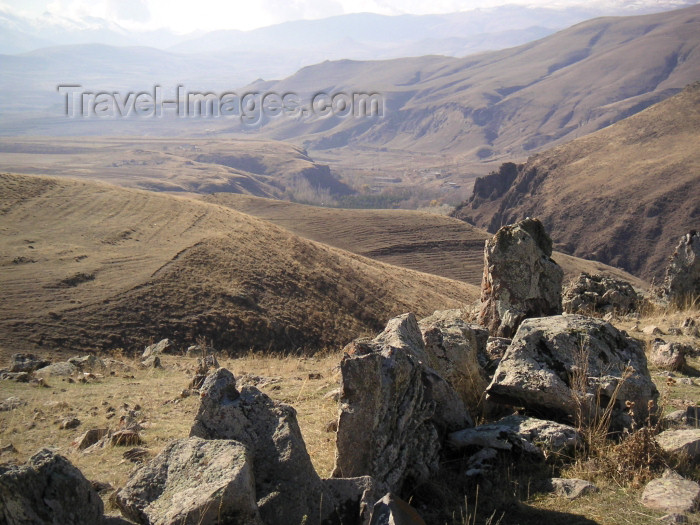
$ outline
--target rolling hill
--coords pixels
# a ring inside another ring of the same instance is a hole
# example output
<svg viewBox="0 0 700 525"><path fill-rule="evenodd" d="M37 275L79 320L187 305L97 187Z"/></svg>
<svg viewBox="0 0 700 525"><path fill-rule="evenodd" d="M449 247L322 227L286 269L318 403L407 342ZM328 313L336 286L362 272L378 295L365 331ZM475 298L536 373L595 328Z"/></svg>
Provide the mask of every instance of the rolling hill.
<svg viewBox="0 0 700 525"><path fill-rule="evenodd" d="M327 165L317 163L299 147L277 141L192 139L142 138L30 138L0 138L0 169L7 172L88 178L123 186L159 191L195 193L230 192L277 198L304 198L310 192L323 192L336 196L348 195L354 191L335 177Z"/></svg>
<svg viewBox="0 0 700 525"><path fill-rule="evenodd" d="M41 348L46 350L81 351L124 348L127 352L140 350L147 342L168 336L179 343L191 343L199 336L210 338L218 348L236 351L256 349L289 350L337 347L362 334L379 330L391 316L407 311L428 314L436 309L461 307L478 297L477 286L388 265L304 239L267 222L218 205L174 196L68 179L4 174L0 176L0 286L0 346L10 352Z"/></svg>
<svg viewBox="0 0 700 525"><path fill-rule="evenodd" d="M241 195L218 193L202 197L207 201L222 205L276 224L302 237L387 263L468 283L480 288L483 272L484 241L492 236L485 231L450 217L408 210L356 210L325 208ZM575 277L582 271L612 275L629 281L639 288L646 288L646 283L621 270L600 263L579 259L556 251L553 257L563 268L567 278Z"/></svg>
<svg viewBox="0 0 700 525"><path fill-rule="evenodd" d="M476 182L474 195L456 211L456 216L492 231L504 224L535 214L543 220L560 250L587 259L593 259L617 266L647 279L662 279L666 263L680 237L689 230L697 228L700 215L700 148L700 81L673 97L598 132L533 156L523 165L503 166L500 171Z"/></svg>

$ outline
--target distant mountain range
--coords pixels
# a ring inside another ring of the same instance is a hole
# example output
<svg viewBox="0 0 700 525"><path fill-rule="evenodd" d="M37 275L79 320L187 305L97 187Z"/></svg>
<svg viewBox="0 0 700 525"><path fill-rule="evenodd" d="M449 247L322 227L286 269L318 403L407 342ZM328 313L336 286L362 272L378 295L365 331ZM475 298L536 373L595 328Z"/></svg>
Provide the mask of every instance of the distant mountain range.
<svg viewBox="0 0 700 525"><path fill-rule="evenodd" d="M460 57L435 56L365 61L349 60L327 61L303 68L283 80L245 83L264 67L281 70L291 67L283 56L267 57L263 45L274 38L268 28L251 32L260 46L251 52L233 52L240 33L221 32L213 44L210 34L188 44L199 52L192 54L141 47L82 45L48 48L17 55L0 55L0 135L110 135L119 134L200 136L204 135L251 136L291 141L313 151L343 148L441 153L455 157L462 163L490 163L513 160L596 131L679 92L685 86L700 79L700 4L682 9L641 16L596 18L518 47ZM180 83L196 90L219 92L234 89L237 93L293 92L308 102L316 92L380 93L384 103L383 118L261 118L257 129L242 125L240 119L68 119L63 116L65 100L55 87L59 84L77 84L94 91L150 90L157 83L170 90ZM379 17L375 15L349 16L312 22L294 22L278 26L278 38L289 38L290 46L332 41L332 24L354 20L358 39L374 33L381 19L398 25L381 37L383 43L400 42L407 23L418 24L412 34L419 39L430 33L417 29L432 19L434 33L447 38L450 17ZM228 52L204 53L202 49L231 46ZM468 25L466 16L453 18L456 28ZM484 30L493 30L497 24L482 22ZM499 11L506 27L509 21L505 10ZM507 8L513 12L530 13L526 8ZM317 29L300 30L299 24Z"/></svg>
<svg viewBox="0 0 700 525"><path fill-rule="evenodd" d="M346 146L433 152L438 151L465 156L465 160L518 159L538 150L588 134L633 114L680 91L685 86L700 79L700 5L675 11L634 17L607 17L584 22L540 40L517 47L463 58L427 57L365 62L349 61L328 62L305 68L288 78L278 82L257 83L248 87L263 92L293 92L309 97L314 89L330 92L353 92L370 89L383 95L385 115L368 125L366 118L275 119L263 126L262 132L271 138L286 140L303 138L308 149L336 148Z"/></svg>
<svg viewBox="0 0 700 525"><path fill-rule="evenodd" d="M283 53L288 57L296 56L304 62L299 67L328 59L373 59L436 54L460 56L486 49L500 49L522 43L584 20L599 16L648 13L695 4L699 0L669 0L655 2L651 5L643 3L604 6L583 4L565 9L538 8L511 5L446 14L388 16L369 13L356 13L315 20L292 21L248 31L227 30L178 34L168 29L141 31L130 30L115 22L92 17L75 20L47 13L34 20L14 13L7 7L0 6L0 54L17 54L52 46L87 44L100 44L114 46L146 46L181 53L254 52Z"/></svg>

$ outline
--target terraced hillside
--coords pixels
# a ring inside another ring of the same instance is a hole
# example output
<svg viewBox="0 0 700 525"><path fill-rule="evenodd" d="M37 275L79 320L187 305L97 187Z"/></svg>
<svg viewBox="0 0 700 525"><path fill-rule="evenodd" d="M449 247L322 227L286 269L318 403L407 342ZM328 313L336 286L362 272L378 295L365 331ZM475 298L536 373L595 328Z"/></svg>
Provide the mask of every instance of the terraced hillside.
<svg viewBox="0 0 700 525"><path fill-rule="evenodd" d="M392 316L409 310L428 315L435 309L461 307L477 298L478 288L468 284L389 265L302 238L268 222L211 203L97 183L67 179L3 174L0 180L0 346L6 353L38 348L70 351L112 349L137 350L154 338L169 337L185 344L201 336L209 338L220 348L239 352L250 348L282 350L305 348L337 347L362 334L376 331Z"/></svg>

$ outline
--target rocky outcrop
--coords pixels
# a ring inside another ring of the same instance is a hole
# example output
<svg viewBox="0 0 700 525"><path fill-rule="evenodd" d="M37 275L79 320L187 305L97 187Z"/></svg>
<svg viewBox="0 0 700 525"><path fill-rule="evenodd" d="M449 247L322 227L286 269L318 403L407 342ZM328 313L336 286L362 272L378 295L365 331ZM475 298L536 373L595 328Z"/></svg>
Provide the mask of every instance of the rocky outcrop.
<svg viewBox="0 0 700 525"><path fill-rule="evenodd" d="M440 375L426 365L430 361L414 314L405 314L390 321L385 330L372 341L357 341L346 347L346 353L341 362L341 398L336 441L337 445L334 477L370 475L382 489L399 493L405 480L423 481L437 471L442 438L445 433L473 425L470 416L458 394Z"/></svg>
<svg viewBox="0 0 700 525"><path fill-rule="evenodd" d="M274 401L254 387L244 387L238 392L234 376L227 370L222 368L209 373L200 390L201 403L189 436L210 439L235 440L246 447L252 458L257 503L263 522L284 525L297 525L306 519L308 523L321 523L349 525L357 522L357 517L369 514L369 506L376 500L371 479L343 480L342 488L339 484L340 480L325 481L320 479L313 467L297 422L295 410L291 407ZM341 501L337 499L341 493L345 499Z"/></svg>
<svg viewBox="0 0 700 525"><path fill-rule="evenodd" d="M176 352L175 345L167 338L162 340L155 344L149 345L144 351L141 357L142 361L152 356L158 356L162 354L172 354Z"/></svg>
<svg viewBox="0 0 700 525"><path fill-rule="evenodd" d="M612 312L623 314L635 310L639 303L640 297L630 283L616 278L600 275L591 275L584 272L579 275L577 279L565 287L563 294L563 310L569 313L576 313L589 315L595 313L608 313Z"/></svg>
<svg viewBox="0 0 700 525"><path fill-rule="evenodd" d="M0 465L0 523L11 525L29 524L36 525L61 525L65 524L82 525L93 525L101 523L103 516L103 502L88 480L65 458L48 449L43 449L29 459L25 465L19 466Z"/></svg>
<svg viewBox="0 0 700 525"><path fill-rule="evenodd" d="M656 440L663 450L668 453L683 456L692 462L700 462L700 429L680 429L678 430L667 430L657 435Z"/></svg>
<svg viewBox="0 0 700 525"><path fill-rule="evenodd" d="M28 354L16 353L11 356L10 365L8 371L13 373L22 372L31 372L49 365L50 361L46 359L43 359L33 354Z"/></svg>
<svg viewBox="0 0 700 525"><path fill-rule="evenodd" d="M490 334L482 326L468 324L463 318L464 314L461 310L436 311L433 315L419 321L418 325L420 329L428 358L428 364L440 374L461 396L470 411L475 411L479 402L488 383L478 361L478 356L486 353L486 343Z"/></svg>
<svg viewBox="0 0 700 525"><path fill-rule="evenodd" d="M653 342L649 361L659 368L666 370L676 371L684 369L686 365L687 346L676 342L667 343L661 339L657 339Z"/></svg>
<svg viewBox="0 0 700 525"><path fill-rule="evenodd" d="M595 485L586 480L567 478L551 478L545 482L544 487L545 490L552 493L557 496L567 498L565 499L573 500L591 493L599 492L600 489Z"/></svg>
<svg viewBox="0 0 700 525"><path fill-rule="evenodd" d="M97 356L91 354L84 356L76 356L68 359L67 362L75 366L78 370L83 372L96 371L104 371L106 368L106 363Z"/></svg>
<svg viewBox="0 0 700 525"><path fill-rule="evenodd" d="M462 449L471 447L488 448L511 451L524 451L536 456L541 456L545 453L570 453L583 442L581 435L572 427L558 423L520 415L511 415L493 423L481 425L452 433L448 437L448 444L455 449Z"/></svg>
<svg viewBox="0 0 700 525"><path fill-rule="evenodd" d="M700 485L693 481L685 479L673 471L667 470L662 477L651 481L645 488L641 500L642 504L650 508L667 512L680 514L697 510L700 506Z"/></svg>
<svg viewBox="0 0 700 525"><path fill-rule="evenodd" d="M35 375L38 377L49 376L47 375L60 376L70 376L78 372L78 368L71 363L67 362L57 362L41 368L35 371Z"/></svg>
<svg viewBox="0 0 700 525"><path fill-rule="evenodd" d="M540 220L528 218L515 224L502 227L493 238L486 242L484 254L484 272L482 282L479 322L488 328L492 335L502 337L512 337L522 321L527 318L560 314L562 310L561 294L563 271L551 258L552 250L552 242Z"/></svg>
<svg viewBox="0 0 700 525"><path fill-rule="evenodd" d="M603 320L574 315L563 315L527 320L523 322L501 362L486 393L493 401L524 407L547 418L563 422L587 421L598 416L612 402L612 428L620 428L631 424L630 407L638 424L642 425L647 417L649 402L655 402L659 394L650 377L644 352L639 343Z"/></svg>
<svg viewBox="0 0 700 525"><path fill-rule="evenodd" d="M210 370L219 368L218 360L214 354L205 354L201 357L198 357L197 362L197 368L193 377L188 386L189 388L197 390L201 387L206 377Z"/></svg>
<svg viewBox="0 0 700 525"><path fill-rule="evenodd" d="M245 446L233 440L205 440L198 438L174 440L156 457L137 471L116 495L116 502L126 517L144 525L212 525L220 523L235 523L243 525L263 525L257 508L252 457Z"/></svg>
<svg viewBox="0 0 700 525"><path fill-rule="evenodd" d="M692 230L681 238L671 258L666 271L663 287L663 292L666 298L673 303L682 304L688 301L696 300L700 294L700 233Z"/></svg>

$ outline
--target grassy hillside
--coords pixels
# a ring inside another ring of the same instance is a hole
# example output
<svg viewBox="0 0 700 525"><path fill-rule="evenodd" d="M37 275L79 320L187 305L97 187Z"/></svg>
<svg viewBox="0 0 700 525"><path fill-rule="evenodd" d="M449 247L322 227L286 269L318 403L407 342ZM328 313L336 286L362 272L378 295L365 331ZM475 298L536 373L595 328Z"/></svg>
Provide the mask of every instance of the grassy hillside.
<svg viewBox="0 0 700 525"><path fill-rule="evenodd" d="M0 346L6 352L38 348L74 351L123 348L137 351L151 340L168 337L187 344L202 336L212 339L219 348L233 350L337 347L362 334L379 330L391 316L410 310L425 315L437 309L460 307L478 297L476 286L391 266L304 239L269 223L218 205L183 198L69 179L2 174L0 178L0 324Z"/></svg>
<svg viewBox="0 0 700 525"><path fill-rule="evenodd" d="M204 197L207 201L217 203L266 220L281 226L300 236L387 263L466 282L475 286L480 286L483 272L483 258L484 242L491 234L458 220L440 215L404 210L355 210L323 208L234 194L215 194ZM646 287L645 283L621 270L599 263L580 259L556 252L554 258L564 269L567 277L574 277L583 271L613 275L628 280L638 287Z"/></svg>
<svg viewBox="0 0 700 525"><path fill-rule="evenodd" d="M482 188L456 214L471 222L494 231L501 225L535 214L543 220L560 249L580 257L597 260L620 267L648 279L662 277L666 263L680 237L690 229L697 228L700 208L697 192L700 182L700 83L694 83L679 94L644 111L596 133L532 157L513 174L517 177L509 184L497 175L478 181L475 188Z"/></svg>
<svg viewBox="0 0 700 525"><path fill-rule="evenodd" d="M315 162L303 149L286 143L267 140L229 139L116 138L110 137L74 138L4 137L0 139L0 169L9 172L76 177L100 180L114 184L158 191L204 193L222 191L277 198L311 199L320 194L343 196L353 191L335 177L326 165Z"/></svg>

